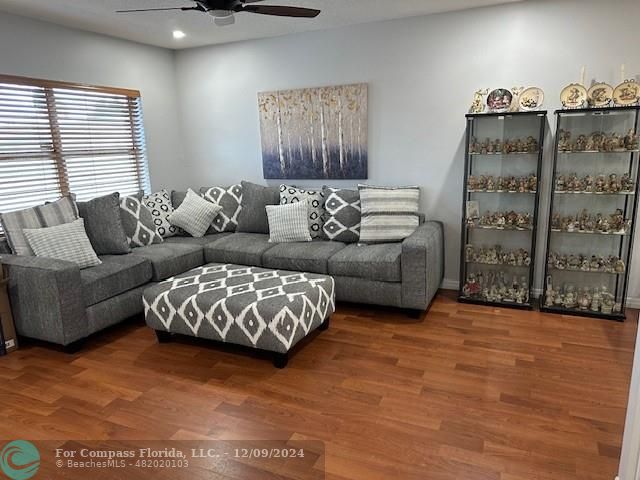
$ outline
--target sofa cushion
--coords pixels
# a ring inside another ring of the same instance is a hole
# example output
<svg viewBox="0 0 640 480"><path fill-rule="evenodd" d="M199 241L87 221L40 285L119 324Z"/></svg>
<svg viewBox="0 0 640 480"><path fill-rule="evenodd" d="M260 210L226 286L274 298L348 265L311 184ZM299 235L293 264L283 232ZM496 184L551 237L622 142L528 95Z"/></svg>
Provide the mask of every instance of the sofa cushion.
<svg viewBox="0 0 640 480"><path fill-rule="evenodd" d="M84 226L88 237L95 251L99 255L112 255L125 254L129 253L131 249L123 226L120 212L119 193L117 192L111 194L95 198L85 202L76 202L80 217L84 219Z"/></svg>
<svg viewBox="0 0 640 480"><path fill-rule="evenodd" d="M251 183L251 182L242 181L242 187L243 193L241 205L242 209L239 215L238 221L237 232L256 233L264 234L269 233L269 229L266 208L267 205L278 205L280 201L279 187L267 187Z"/></svg>
<svg viewBox="0 0 640 480"><path fill-rule="evenodd" d="M147 246L153 244L162 243L163 239L158 232L151 212L142 202L143 193L139 193L135 195L120 197L120 209L122 224L131 248Z"/></svg>
<svg viewBox="0 0 640 480"><path fill-rule="evenodd" d="M351 244L334 255L329 260L328 274L332 275L367 279L376 281L401 282L401 263L402 243L392 243L390 244L361 245Z"/></svg>
<svg viewBox="0 0 640 480"><path fill-rule="evenodd" d="M232 235L229 233L221 233L217 234L212 234L197 238L188 236L189 237L183 237L177 236L165 239L165 243L171 243L193 245L199 245L203 247L212 243L218 240L227 236Z"/></svg>
<svg viewBox="0 0 640 480"><path fill-rule="evenodd" d="M204 261L202 246L176 243L165 242L161 244L156 244L145 247L140 247L133 250L131 254L147 259L151 263L152 269L152 281L162 281L186 271L203 265Z"/></svg>
<svg viewBox="0 0 640 480"><path fill-rule="evenodd" d="M152 279L152 270L150 262L143 258L132 254L126 255L109 255L99 257L102 262L100 265L80 271L84 304L88 307L145 284Z"/></svg>
<svg viewBox="0 0 640 480"><path fill-rule="evenodd" d="M217 263L236 264L254 266L262 266L262 254L274 245L269 242L269 235L252 233L235 233L206 246L204 249L206 263Z"/></svg>
<svg viewBox="0 0 640 480"><path fill-rule="evenodd" d="M263 266L267 268L326 274L328 273L328 260L336 253L345 248L345 244L338 242L333 242L321 240L316 240L312 242L291 243L275 245L263 254Z"/></svg>

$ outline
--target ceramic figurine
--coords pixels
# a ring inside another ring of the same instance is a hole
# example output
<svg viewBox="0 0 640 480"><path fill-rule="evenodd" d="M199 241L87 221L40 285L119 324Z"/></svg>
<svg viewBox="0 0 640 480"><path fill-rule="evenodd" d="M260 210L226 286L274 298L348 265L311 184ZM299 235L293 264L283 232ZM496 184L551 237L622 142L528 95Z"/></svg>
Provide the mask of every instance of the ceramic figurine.
<svg viewBox="0 0 640 480"><path fill-rule="evenodd" d="M476 189L480 191L482 191L486 189L486 178L484 175L480 175L479 179L478 177L477 185Z"/></svg>
<svg viewBox="0 0 640 480"><path fill-rule="evenodd" d="M601 296L598 288L594 288L591 302L590 309L592 312L596 312L600 311L601 303Z"/></svg>
<svg viewBox="0 0 640 480"><path fill-rule="evenodd" d="M615 302L613 294L609 292L607 286L602 286L600 295L601 301L601 312L605 314L612 314L613 308Z"/></svg>
<svg viewBox="0 0 640 480"><path fill-rule="evenodd" d="M556 178L556 191L560 192L564 192L566 189L566 179L564 175L561 175Z"/></svg>
<svg viewBox="0 0 640 480"><path fill-rule="evenodd" d="M497 191L501 192L505 190L505 182L503 177L501 176L500 175L497 179L496 186Z"/></svg>
<svg viewBox="0 0 640 480"><path fill-rule="evenodd" d="M586 150L587 138L584 134L580 134L577 138L576 140L575 147L575 151L584 151Z"/></svg>
<svg viewBox="0 0 640 480"><path fill-rule="evenodd" d="M620 183L621 191L626 192L633 192L634 190L634 183L629 173L624 173L620 179Z"/></svg>
<svg viewBox="0 0 640 480"><path fill-rule="evenodd" d="M606 184L606 176L601 174L597 176L595 183L595 192L598 193L603 193L605 192Z"/></svg>
<svg viewBox="0 0 640 480"><path fill-rule="evenodd" d="M638 150L638 134L637 136L634 129L630 129L627 134L624 138L624 145L627 151L628 150L632 151L634 150Z"/></svg>
<svg viewBox="0 0 640 480"><path fill-rule="evenodd" d="M476 274L472 272L468 274L467 281L463 288L463 294L468 297L476 296L481 290L480 284L477 282Z"/></svg>
<svg viewBox="0 0 640 480"><path fill-rule="evenodd" d="M537 176L532 174L528 178L528 185L529 191L534 192L538 191L537 190L537 182L538 184Z"/></svg>
<svg viewBox="0 0 640 480"><path fill-rule="evenodd" d="M486 138L485 142L483 142L480 146L480 153L483 154L487 154L490 142L490 138Z"/></svg>
<svg viewBox="0 0 640 480"><path fill-rule="evenodd" d="M487 192L491 192L495 191L495 181L493 176L489 176L487 177L486 190Z"/></svg>
<svg viewBox="0 0 640 480"><path fill-rule="evenodd" d="M468 113L476 114L484 112L485 106L484 96L489 93L489 89L482 89L478 90L474 93L473 101Z"/></svg>
<svg viewBox="0 0 640 480"><path fill-rule="evenodd" d="M609 177L609 183L608 181L609 188L609 192L612 193L618 193L620 190L620 185L616 174L610 174Z"/></svg>
<svg viewBox="0 0 640 480"><path fill-rule="evenodd" d="M528 153L537 153L539 149L538 142L533 136L529 136L527 139L526 145L526 149Z"/></svg>
<svg viewBox="0 0 640 480"><path fill-rule="evenodd" d="M594 177L591 175L587 175L584 180L584 187L583 191L587 193L593 193L594 187Z"/></svg>
<svg viewBox="0 0 640 480"><path fill-rule="evenodd" d="M495 142L489 141L487 147L487 152L488 154L492 154L495 153Z"/></svg>
<svg viewBox="0 0 640 480"><path fill-rule="evenodd" d="M614 262L613 268L615 272L620 274L625 272L625 264L621 259L617 258Z"/></svg>
<svg viewBox="0 0 640 480"><path fill-rule="evenodd" d="M471 137L470 143L469 146L469 153L472 154L476 154L480 153L480 146L478 142L477 141L476 137Z"/></svg>
<svg viewBox="0 0 640 480"><path fill-rule="evenodd" d="M558 150L564 152L569 152L572 150L571 139L571 133L567 131L561 129L558 134L559 139L558 142Z"/></svg>

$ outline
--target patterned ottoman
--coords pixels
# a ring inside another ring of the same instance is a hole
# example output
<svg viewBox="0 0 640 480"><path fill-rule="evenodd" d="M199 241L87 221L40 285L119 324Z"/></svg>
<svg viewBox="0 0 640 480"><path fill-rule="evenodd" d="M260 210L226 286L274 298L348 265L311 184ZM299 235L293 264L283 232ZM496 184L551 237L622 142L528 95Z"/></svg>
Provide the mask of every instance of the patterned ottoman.
<svg viewBox="0 0 640 480"><path fill-rule="evenodd" d="M331 314L335 311L334 280L326 275L271 270L262 268L223 264L210 264L174 277L148 288L143 295L146 324L155 330L160 342L169 341L172 334L180 334L224 342L272 352L275 366L281 369L287 365L289 351L302 339L316 329L324 330L328 327Z"/></svg>

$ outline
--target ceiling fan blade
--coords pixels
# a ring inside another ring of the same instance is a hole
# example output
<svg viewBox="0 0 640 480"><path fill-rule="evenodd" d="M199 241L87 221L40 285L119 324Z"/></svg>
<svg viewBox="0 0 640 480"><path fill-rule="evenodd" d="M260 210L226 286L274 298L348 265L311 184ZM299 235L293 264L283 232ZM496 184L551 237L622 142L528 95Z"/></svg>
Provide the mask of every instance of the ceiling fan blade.
<svg viewBox="0 0 640 480"><path fill-rule="evenodd" d="M162 11L179 10L183 11L196 10L200 10L200 8L198 7L176 7L172 8L165 8L145 9L141 9L119 10L115 12L117 13L133 13L139 12Z"/></svg>
<svg viewBox="0 0 640 480"><path fill-rule="evenodd" d="M215 17L214 19L214 23L218 26L226 26L231 25L235 23L235 18L232 14L228 16L224 17Z"/></svg>
<svg viewBox="0 0 640 480"><path fill-rule="evenodd" d="M246 5L242 6L238 6L234 11L243 12L241 11L265 15L294 17L315 18L322 12L320 10L298 7L267 5Z"/></svg>

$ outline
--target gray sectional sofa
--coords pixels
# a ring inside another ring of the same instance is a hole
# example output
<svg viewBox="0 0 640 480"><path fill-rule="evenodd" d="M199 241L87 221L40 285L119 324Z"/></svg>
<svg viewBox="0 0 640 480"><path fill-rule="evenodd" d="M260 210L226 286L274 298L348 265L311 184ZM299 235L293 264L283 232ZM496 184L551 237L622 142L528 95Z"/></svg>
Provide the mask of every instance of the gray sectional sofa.
<svg viewBox="0 0 640 480"><path fill-rule="evenodd" d="M207 263L229 263L277 269L329 274L335 279L337 300L389 306L412 310L426 310L441 284L444 270L443 227L438 221L424 222L411 236L400 243L361 246L317 239L310 243L272 244L267 234L245 233L223 233L197 238L179 236L168 238L162 243L133 249L130 254L101 256L102 264L91 268L80 270L77 265L69 262L39 257L9 255L6 244L1 259L9 278L9 290L17 331L21 335L65 346L72 350L88 336L143 311L142 292L151 285Z"/></svg>

